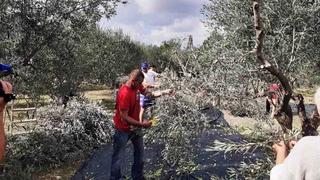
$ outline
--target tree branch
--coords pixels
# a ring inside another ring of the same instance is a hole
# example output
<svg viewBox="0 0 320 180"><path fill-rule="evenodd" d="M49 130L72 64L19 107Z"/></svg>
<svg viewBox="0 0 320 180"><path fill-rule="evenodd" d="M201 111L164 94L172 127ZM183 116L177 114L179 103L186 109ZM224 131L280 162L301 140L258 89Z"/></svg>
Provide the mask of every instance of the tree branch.
<svg viewBox="0 0 320 180"><path fill-rule="evenodd" d="M311 117L312 118L308 118L305 108L304 101L304 97L300 94L298 94L296 98L299 101L297 105L298 112L301 123L302 132L302 136L307 136L318 135L317 130L317 129L320 124L320 118L317 109L316 109Z"/></svg>
<svg viewBox="0 0 320 180"><path fill-rule="evenodd" d="M260 10L260 0L253 0L254 25L255 30L256 34L256 43L254 48L252 52L254 53L257 59L258 63L262 64L261 65L261 68L265 69L278 78L285 92L282 100L281 101L281 106L278 112L276 113L280 113L278 117L279 118L275 117L278 121L280 124L280 119L285 120L283 119L288 119L287 123L287 128L291 130L292 124L292 112L289 103L290 100L292 95L292 91L291 86L288 79L279 69L274 66L264 57L263 52L263 43L265 35L263 30L263 26L261 21ZM287 116L288 117L283 117L283 116Z"/></svg>

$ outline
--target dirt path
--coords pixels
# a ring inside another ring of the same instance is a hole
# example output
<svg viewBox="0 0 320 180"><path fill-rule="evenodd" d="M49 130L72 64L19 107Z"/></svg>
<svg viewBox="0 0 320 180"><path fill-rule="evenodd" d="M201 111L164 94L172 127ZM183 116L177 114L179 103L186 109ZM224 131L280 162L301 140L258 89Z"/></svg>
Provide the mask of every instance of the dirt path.
<svg viewBox="0 0 320 180"><path fill-rule="evenodd" d="M108 89L104 90L100 90L88 91L84 93L84 96L89 99L94 101L97 100L111 100L109 101L113 100L113 92L115 92L111 89Z"/></svg>
<svg viewBox="0 0 320 180"><path fill-rule="evenodd" d="M229 112L231 111L223 110L222 111L224 114L224 116L229 125L233 127L240 126L245 126L251 128L253 128L255 123L257 123L257 121L252 118L248 117L238 117L234 116Z"/></svg>

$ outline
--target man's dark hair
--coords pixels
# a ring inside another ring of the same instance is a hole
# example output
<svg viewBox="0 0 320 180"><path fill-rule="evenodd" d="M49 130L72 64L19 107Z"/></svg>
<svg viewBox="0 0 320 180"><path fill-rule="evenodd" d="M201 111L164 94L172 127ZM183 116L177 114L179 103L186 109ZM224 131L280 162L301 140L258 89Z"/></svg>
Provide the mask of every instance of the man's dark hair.
<svg viewBox="0 0 320 180"><path fill-rule="evenodd" d="M130 79L133 80L137 80L140 79L138 80L142 79L143 80L144 79L144 75L141 70L137 69L133 70L130 74Z"/></svg>

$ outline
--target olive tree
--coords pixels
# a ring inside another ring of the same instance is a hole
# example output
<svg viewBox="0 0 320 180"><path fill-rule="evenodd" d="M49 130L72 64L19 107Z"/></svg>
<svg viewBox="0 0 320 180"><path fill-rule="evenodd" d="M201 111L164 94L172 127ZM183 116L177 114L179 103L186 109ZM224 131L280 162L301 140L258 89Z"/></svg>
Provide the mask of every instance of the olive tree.
<svg viewBox="0 0 320 180"><path fill-rule="evenodd" d="M76 36L75 32L80 29L85 29L89 26L95 24L103 16L110 17L116 13L115 8L119 0L92 0L88 1L78 0L63 1L55 0L51 1L35 0L28 1L14 0L5 0L0 3L1 15L1 31L0 29L1 44L6 48L3 52L2 57L4 60L9 61L13 58L19 63L25 65L29 65L34 56L45 47L50 45L55 42L70 36Z"/></svg>
<svg viewBox="0 0 320 180"><path fill-rule="evenodd" d="M252 10L252 3L257 1L245 1L241 2L232 0L222 1L212 1L203 7L203 14L206 15L206 22L208 26L212 28L212 34L202 47L204 53L202 64L214 67L211 72L229 80L222 84L224 95L231 97L241 97L234 101L230 101L227 96L223 99L231 104L235 104L247 99L245 105L254 101L253 99L259 95L257 90L262 89L267 83L279 81L284 88L283 98L277 111L280 119L289 116L287 112L288 103L293 92L291 88L301 84L306 84L312 80L310 77L314 76L316 72L319 55L318 46L315 42L320 36L316 33L319 28L320 15L318 10L320 6L318 1L261 1L259 5L262 7L258 14L256 5ZM264 169L271 169L273 164L272 161L271 144L277 140L282 133L278 134L273 131L261 131L261 128L255 128L253 132L246 138L253 143L249 145L252 149L261 148L265 155L265 159L250 163L244 163L239 169L230 169L230 175L235 178L244 177L267 178L269 171ZM216 151L223 151L230 148L235 150L246 149L245 145L235 144L214 144ZM306 122L306 118L303 105L299 105L299 114ZM300 133L293 130L286 138L290 138ZM264 23L263 29L259 21ZM251 109L248 106L243 109ZM300 104L303 101L300 97ZM254 53L255 57L251 55Z"/></svg>
<svg viewBox="0 0 320 180"><path fill-rule="evenodd" d="M319 38L318 32L319 28L320 15L318 10L319 6L319 1L282 1L272 0L261 2L265 8L262 9L262 19L265 23L264 27L266 36L264 46L264 50L271 62L283 72L290 80L301 84L310 81L312 76L317 73L317 65L319 61L319 44L316 43ZM251 9L251 0L241 1L230 0L224 1L215 1L211 0L208 4L204 5L202 11L206 18L204 21L210 28L227 38L225 50L227 53L231 49L236 49L243 54L248 54L252 49L255 43L254 38L254 30L252 24L253 13ZM255 63L248 55L245 59L247 63ZM206 43L213 43L214 36L211 41ZM230 56L236 57L235 54Z"/></svg>
<svg viewBox="0 0 320 180"><path fill-rule="evenodd" d="M1 21L0 40L0 62L5 62L13 65L18 76L14 79L16 86L16 91L20 93L38 96L44 94L52 95L50 97L61 97L67 94L73 94L78 91L81 83L86 82L110 83L120 74L124 74L137 65L141 55L141 51L137 45L131 41L129 37L120 32L102 31L97 27L96 22L103 16L110 17L116 13L115 9L120 0L100 0L84 1L80 0L64 1L2 1L0 14ZM118 63L123 64L120 67Z"/></svg>

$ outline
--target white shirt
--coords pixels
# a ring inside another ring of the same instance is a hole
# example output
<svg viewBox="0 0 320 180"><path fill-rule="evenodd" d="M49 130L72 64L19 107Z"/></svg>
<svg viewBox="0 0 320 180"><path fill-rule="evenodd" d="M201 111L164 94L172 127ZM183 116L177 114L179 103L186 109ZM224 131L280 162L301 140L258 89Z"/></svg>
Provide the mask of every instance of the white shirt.
<svg viewBox="0 0 320 180"><path fill-rule="evenodd" d="M144 76L144 82L150 85L155 85L156 81L155 79L158 74L158 73L155 72L151 70L147 70L149 71L147 73L143 72Z"/></svg>
<svg viewBox="0 0 320 180"><path fill-rule="evenodd" d="M270 180L320 180L320 136L307 136L299 140L282 164L279 164L273 167L270 173Z"/></svg>

